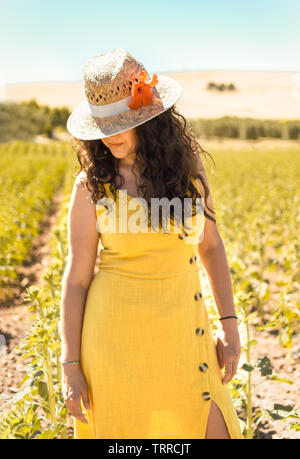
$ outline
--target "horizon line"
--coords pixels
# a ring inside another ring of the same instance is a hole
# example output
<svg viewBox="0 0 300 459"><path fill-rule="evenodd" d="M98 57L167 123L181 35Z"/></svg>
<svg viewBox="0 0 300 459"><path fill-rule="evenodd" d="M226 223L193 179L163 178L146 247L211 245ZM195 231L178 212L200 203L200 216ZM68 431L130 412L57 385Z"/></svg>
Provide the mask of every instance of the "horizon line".
<svg viewBox="0 0 300 459"><path fill-rule="evenodd" d="M188 69L164 71L160 70L153 73L164 74L181 73L204 72L245 72L252 73L250 72L257 73L300 73L300 70L260 70L238 69L223 69L221 68L217 69L213 69L207 68L209 69ZM2 86L19 85L23 84L46 83L82 83L83 79L79 80L45 80L19 81L17 82L0 84L0 88Z"/></svg>

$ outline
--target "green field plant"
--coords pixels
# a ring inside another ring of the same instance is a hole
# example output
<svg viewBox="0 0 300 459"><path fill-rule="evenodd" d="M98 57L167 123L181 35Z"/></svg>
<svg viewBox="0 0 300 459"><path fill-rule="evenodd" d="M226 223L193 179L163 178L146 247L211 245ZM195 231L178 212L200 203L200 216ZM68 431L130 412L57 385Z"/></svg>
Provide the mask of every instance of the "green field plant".
<svg viewBox="0 0 300 459"><path fill-rule="evenodd" d="M0 145L0 243L1 247L0 258L0 297L1 295L1 288L12 280L18 278L17 268L25 259L30 252L33 238L39 234L44 215L50 209L54 195L62 183L67 165L68 145L59 142L49 145L36 144L20 141L16 141Z"/></svg>
<svg viewBox="0 0 300 459"><path fill-rule="evenodd" d="M21 350L24 363L27 373L20 385L20 391L8 402L14 406L2 419L0 426L0 438L39 439L62 438L69 438L72 434L68 421L67 411L62 397L61 384L61 365L59 360L61 352L59 321L61 282L67 257L67 211L74 178L71 160L69 156L69 166L64 179L62 192L64 197L56 225L53 231L51 242L51 263L43 276L43 285L39 287L33 285L26 289L25 301L29 303L30 318L32 323L28 336L14 351Z"/></svg>

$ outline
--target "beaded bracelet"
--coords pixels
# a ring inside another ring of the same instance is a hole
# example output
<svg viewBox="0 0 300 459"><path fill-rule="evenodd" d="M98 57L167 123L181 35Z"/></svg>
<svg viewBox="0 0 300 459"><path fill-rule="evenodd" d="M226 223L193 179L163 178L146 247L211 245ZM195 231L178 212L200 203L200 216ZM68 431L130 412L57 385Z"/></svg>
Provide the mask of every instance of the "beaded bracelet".
<svg viewBox="0 0 300 459"><path fill-rule="evenodd" d="M72 364L76 363L76 364L81 362L78 360L74 360L72 361L68 361L62 362L62 365L67 364Z"/></svg>
<svg viewBox="0 0 300 459"><path fill-rule="evenodd" d="M238 317L234 315L230 316L228 316L219 318L219 320L223 320L227 319L232 318L238 319Z"/></svg>

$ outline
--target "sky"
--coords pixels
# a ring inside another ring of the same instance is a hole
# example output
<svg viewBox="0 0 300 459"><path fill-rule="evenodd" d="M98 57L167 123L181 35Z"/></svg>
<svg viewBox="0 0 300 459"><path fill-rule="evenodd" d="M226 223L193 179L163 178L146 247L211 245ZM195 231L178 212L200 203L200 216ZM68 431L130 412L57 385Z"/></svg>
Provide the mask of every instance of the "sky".
<svg viewBox="0 0 300 459"><path fill-rule="evenodd" d="M82 67L91 57L118 48L124 48L138 60L142 62L150 73L157 72L163 73L194 70L288 71L300 73L300 0L138 0L0 0L0 84L47 81L83 81Z"/></svg>

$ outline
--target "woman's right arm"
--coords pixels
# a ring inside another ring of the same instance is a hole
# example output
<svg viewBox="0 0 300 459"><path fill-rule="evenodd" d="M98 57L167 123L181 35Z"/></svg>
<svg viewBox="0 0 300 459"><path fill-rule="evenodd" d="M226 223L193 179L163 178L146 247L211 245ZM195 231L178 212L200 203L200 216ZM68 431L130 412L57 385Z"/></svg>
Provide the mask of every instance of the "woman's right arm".
<svg viewBox="0 0 300 459"><path fill-rule="evenodd" d="M74 183L68 211L68 258L62 281L61 310L61 329L62 361L80 360L80 350L82 323L87 292L93 277L99 239L99 234L96 228L96 215L95 206L91 201L91 195L84 184L85 174L81 173L77 177ZM63 367L63 394L70 413L82 422L87 422L81 410L81 398L87 410L89 407L86 381L79 365L66 363Z"/></svg>

